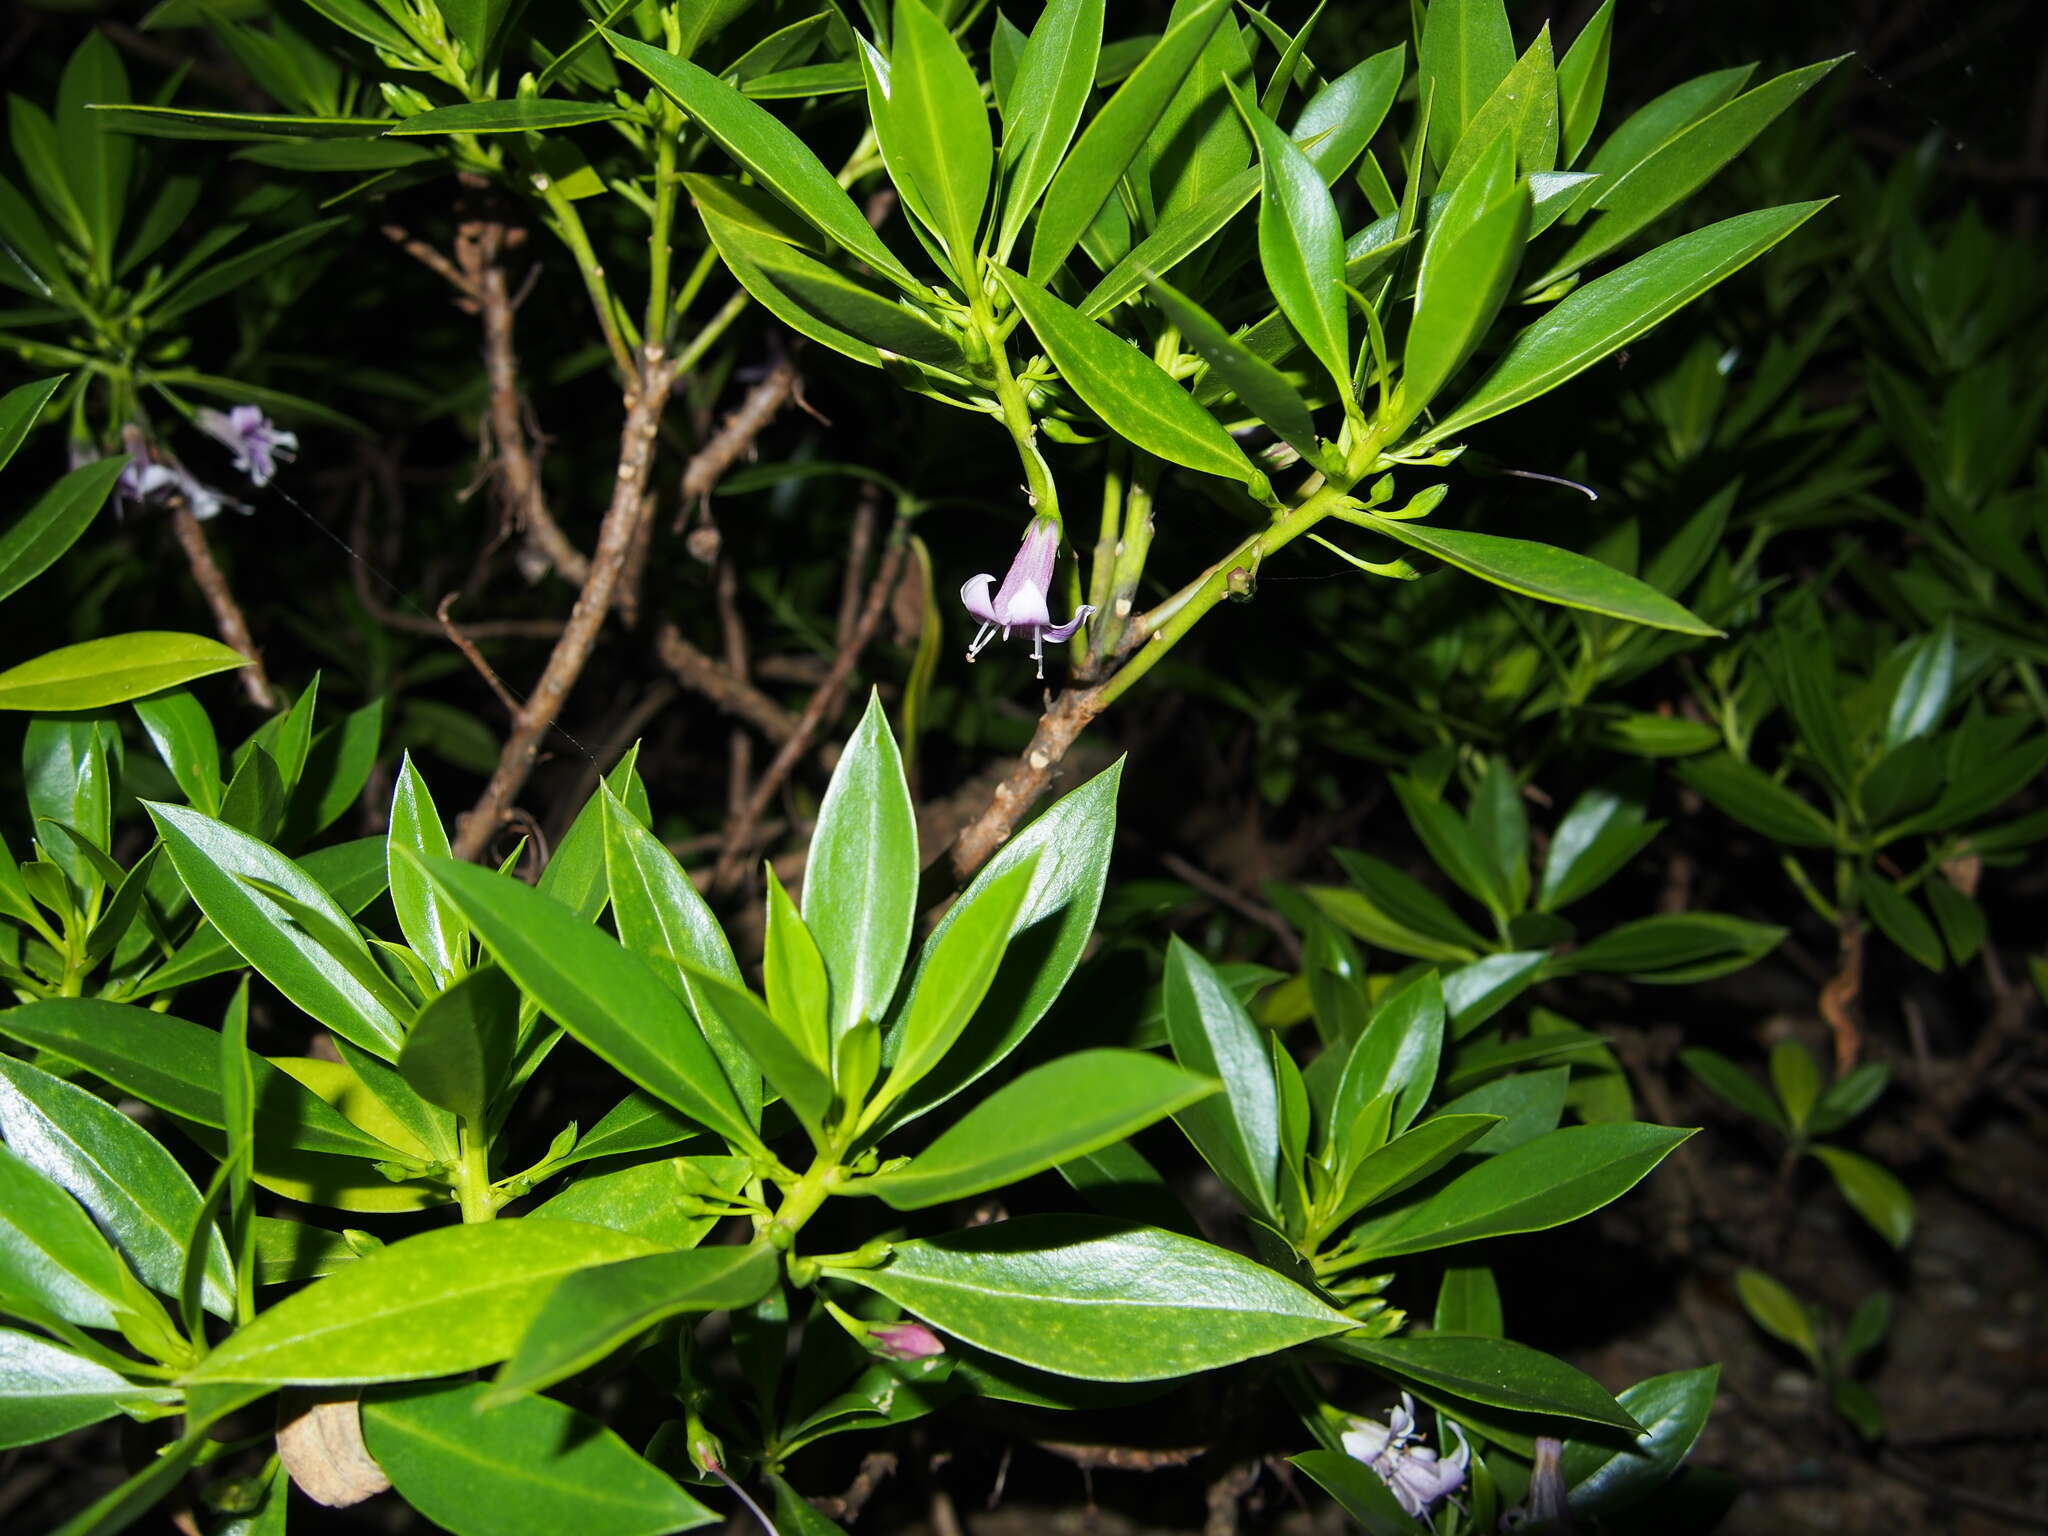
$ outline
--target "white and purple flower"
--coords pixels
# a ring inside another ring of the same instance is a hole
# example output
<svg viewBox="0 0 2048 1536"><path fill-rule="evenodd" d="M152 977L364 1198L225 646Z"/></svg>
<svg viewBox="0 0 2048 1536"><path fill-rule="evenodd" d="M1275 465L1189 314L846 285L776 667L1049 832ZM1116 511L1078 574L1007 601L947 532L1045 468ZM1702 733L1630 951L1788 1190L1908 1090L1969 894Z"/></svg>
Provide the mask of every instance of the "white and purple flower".
<svg viewBox="0 0 2048 1536"><path fill-rule="evenodd" d="M981 626L967 653L971 663L998 630L1006 641L1014 628L1030 634L1038 678L1043 678L1043 650L1045 641L1065 642L1095 609L1083 604L1066 624L1054 625L1049 612L1049 592L1061 537L1060 525L1048 517L1035 517L1000 587L995 589L995 577L985 573L972 578L961 588L961 601Z"/></svg>
<svg viewBox="0 0 2048 1536"><path fill-rule="evenodd" d="M260 407L252 404L234 406L226 413L204 408L195 412L195 424L232 451L234 467L258 487L265 486L275 477L279 460L289 461L295 457L299 441L294 433L280 429L266 417Z"/></svg>
<svg viewBox="0 0 2048 1536"><path fill-rule="evenodd" d="M1456 1491L1464 1483L1471 1452L1460 1431L1456 1452L1441 1459L1436 1449L1420 1443L1412 1397L1405 1392L1385 1423L1359 1417L1340 1437L1344 1450L1379 1476L1408 1515L1423 1519L1430 1508Z"/></svg>

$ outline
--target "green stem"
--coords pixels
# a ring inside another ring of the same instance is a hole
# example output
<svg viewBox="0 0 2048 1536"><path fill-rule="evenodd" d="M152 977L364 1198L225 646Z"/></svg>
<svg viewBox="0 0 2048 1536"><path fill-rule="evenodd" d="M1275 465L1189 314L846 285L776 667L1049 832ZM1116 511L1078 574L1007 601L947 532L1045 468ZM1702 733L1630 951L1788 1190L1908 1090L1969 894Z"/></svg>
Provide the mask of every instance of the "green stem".
<svg viewBox="0 0 2048 1536"><path fill-rule="evenodd" d="M497 1206L488 1172L488 1140L480 1129L463 1120L458 1127L459 1160L455 1170L457 1194L463 1221L467 1224L489 1221L495 1218Z"/></svg>
<svg viewBox="0 0 2048 1536"><path fill-rule="evenodd" d="M674 366L674 373L678 378L690 371L704 354L751 303L751 297L743 288L736 291L710 320L706 323L677 356Z"/></svg>
<svg viewBox="0 0 2048 1536"><path fill-rule="evenodd" d="M555 232L571 253L582 276L608 346L623 379L636 380L640 374L633 354L639 338L628 334L632 327L612 292L579 214L549 176L537 172L532 180L552 218Z"/></svg>
<svg viewBox="0 0 2048 1536"><path fill-rule="evenodd" d="M1114 548L1107 598L1095 623L1099 626L1095 645L1098 656L1107 657L1117 653L1134 609L1138 586L1142 579L1154 531L1153 512L1155 492L1161 465L1155 457L1134 449L1132 477L1124 499L1122 530Z"/></svg>
<svg viewBox="0 0 2048 1536"><path fill-rule="evenodd" d="M665 108L654 130L656 138L655 197L650 236L650 269L644 335L655 342L665 342L670 313L669 304L672 229L679 184L676 172L677 138L680 128L679 114L672 108Z"/></svg>
<svg viewBox="0 0 2048 1536"><path fill-rule="evenodd" d="M1001 417L1012 437L1026 477L1026 485L1036 512L1064 526L1057 493L1050 470L1036 444L1036 427L1027 400L1010 367L1006 346L985 294L977 285L969 294L971 320L987 354L993 376Z"/></svg>

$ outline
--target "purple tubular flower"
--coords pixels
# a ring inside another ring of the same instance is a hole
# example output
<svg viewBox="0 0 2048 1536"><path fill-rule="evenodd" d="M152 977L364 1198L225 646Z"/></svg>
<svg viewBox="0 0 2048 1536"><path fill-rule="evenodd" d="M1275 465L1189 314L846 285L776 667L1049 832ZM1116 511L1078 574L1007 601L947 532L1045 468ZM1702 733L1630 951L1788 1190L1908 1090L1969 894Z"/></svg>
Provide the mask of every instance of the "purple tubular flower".
<svg viewBox="0 0 2048 1536"><path fill-rule="evenodd" d="M945 1353L944 1342L930 1329L914 1320L879 1326L869 1329L867 1336L870 1346L885 1357L900 1361L916 1361L931 1358Z"/></svg>
<svg viewBox="0 0 2048 1536"><path fill-rule="evenodd" d="M990 574L978 574L963 585L960 600L981 626L967 653L971 663L998 630L1005 640L1015 628L1031 634L1038 678L1043 678L1043 643L1066 641L1095 609L1084 604L1065 625L1054 625L1049 613L1049 592L1060 543L1060 527L1051 518L1035 517L1001 585L990 598L996 579Z"/></svg>
<svg viewBox="0 0 2048 1536"><path fill-rule="evenodd" d="M1351 1428L1340 1437L1344 1450L1379 1476L1408 1515L1423 1519L1430 1507L1449 1496L1464 1483L1470 1454L1461 1432L1456 1452L1442 1460L1435 1449L1419 1443L1412 1396L1405 1393L1386 1423L1367 1419L1353 1419Z"/></svg>
<svg viewBox="0 0 2048 1536"><path fill-rule="evenodd" d="M294 433L278 429L255 404L234 406L226 413L201 408L195 415L195 424L232 451L234 467L260 488L276 476L278 460L293 460L299 441Z"/></svg>

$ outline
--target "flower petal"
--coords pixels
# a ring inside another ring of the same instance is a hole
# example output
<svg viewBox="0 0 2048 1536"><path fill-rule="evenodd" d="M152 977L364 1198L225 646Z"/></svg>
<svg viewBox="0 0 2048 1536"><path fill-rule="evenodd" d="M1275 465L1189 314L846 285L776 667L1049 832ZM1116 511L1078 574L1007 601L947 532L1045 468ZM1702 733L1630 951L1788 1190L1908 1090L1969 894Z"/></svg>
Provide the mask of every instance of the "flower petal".
<svg viewBox="0 0 2048 1536"><path fill-rule="evenodd" d="M1057 626L1048 625L1043 631L1043 639L1056 643L1066 641L1095 610L1094 605L1083 605L1066 624Z"/></svg>
<svg viewBox="0 0 2048 1536"><path fill-rule="evenodd" d="M971 616L985 625L1000 625L1002 621L996 615L990 596L995 579L993 575L984 573L970 578L960 589L961 601Z"/></svg>
<svg viewBox="0 0 2048 1536"><path fill-rule="evenodd" d="M1045 590L1032 580L1024 580L1012 594L1007 587L996 596L995 608L999 621L1007 628L1041 630L1051 626Z"/></svg>

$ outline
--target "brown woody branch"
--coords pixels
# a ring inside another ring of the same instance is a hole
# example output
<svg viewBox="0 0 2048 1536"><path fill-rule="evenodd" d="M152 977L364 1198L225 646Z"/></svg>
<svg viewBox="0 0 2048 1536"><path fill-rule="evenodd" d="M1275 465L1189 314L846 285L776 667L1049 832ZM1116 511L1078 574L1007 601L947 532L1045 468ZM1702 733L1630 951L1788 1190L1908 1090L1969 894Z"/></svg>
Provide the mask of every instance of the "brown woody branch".
<svg viewBox="0 0 2048 1536"><path fill-rule="evenodd" d="M685 469L681 484L681 500L672 531L680 531L691 507L705 498L739 458L750 453L758 436L789 401L797 395L800 379L793 363L783 358L761 379L751 387L739 406L729 413L716 432L696 452Z"/></svg>
<svg viewBox="0 0 2048 1536"><path fill-rule="evenodd" d="M736 674L727 666L690 643L672 621L663 621L654 632L657 657L684 686L710 700L719 709L753 726L773 742L786 742L797 730L797 718L773 699Z"/></svg>
<svg viewBox="0 0 2048 1536"><path fill-rule="evenodd" d="M963 880L974 872L1001 846L1048 785L1054 772L1080 734L1098 715L1100 688L1068 688L1046 708L1023 755L998 786L986 807L962 832L953 847L951 859L955 874Z"/></svg>
<svg viewBox="0 0 2048 1536"><path fill-rule="evenodd" d="M248 657L248 664L238 675L252 703L269 712L277 707L276 697L242 610L223 571L213 557L206 535L196 515L180 500L172 509L172 525L196 583L213 613L216 629L224 644Z"/></svg>
<svg viewBox="0 0 2048 1536"><path fill-rule="evenodd" d="M484 851L530 774L543 737L561 711L593 650L640 523L652 514L653 499L646 495L659 423L674 381L662 344L653 341L644 348L638 380L631 380L613 493L588 570L567 624L528 700L519 712L485 792L460 824L453 850L458 858L474 859Z"/></svg>

